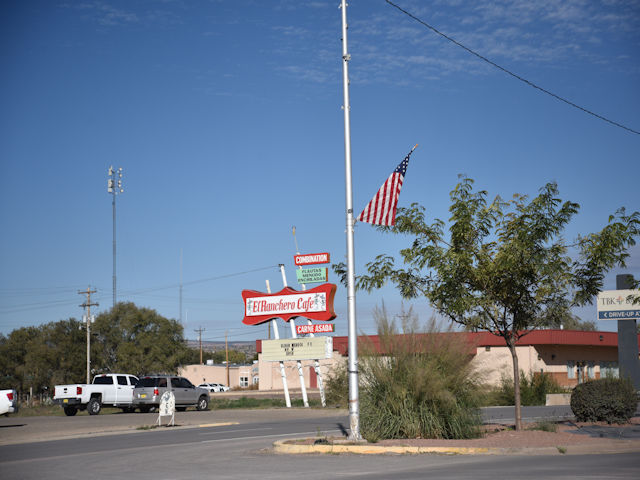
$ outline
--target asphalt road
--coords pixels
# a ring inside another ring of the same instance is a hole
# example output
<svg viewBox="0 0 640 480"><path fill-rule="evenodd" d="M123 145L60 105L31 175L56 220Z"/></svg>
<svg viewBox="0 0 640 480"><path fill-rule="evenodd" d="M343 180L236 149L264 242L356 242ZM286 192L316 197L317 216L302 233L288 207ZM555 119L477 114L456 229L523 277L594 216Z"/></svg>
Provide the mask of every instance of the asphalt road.
<svg viewBox="0 0 640 480"><path fill-rule="evenodd" d="M0 478L66 480L93 478L159 479L235 479L258 478L262 480L347 478L360 479L498 479L502 478L551 479L638 478L640 458L637 454L570 456L488 456L390 455L376 456L354 455L308 455L294 456L274 454L271 450L274 440L292 437L340 434L349 421L345 411L293 409L226 412L186 412L176 419L184 418L182 427L145 430L127 429L122 433L45 441L0 446ZM91 421L126 424L131 423L153 424L154 415L123 414L92 417L41 417L49 420L15 418L13 426L6 426L11 417L0 422L0 435L4 437L11 430L21 428L15 420L28 422L33 428L42 421L49 427L91 425ZM486 409L487 418L506 416L509 410ZM202 420L221 420L218 426L198 426ZM524 415L534 417L542 412L526 410ZM233 417L238 423L222 425ZM77 423L63 422L78 419L82 421Z"/></svg>

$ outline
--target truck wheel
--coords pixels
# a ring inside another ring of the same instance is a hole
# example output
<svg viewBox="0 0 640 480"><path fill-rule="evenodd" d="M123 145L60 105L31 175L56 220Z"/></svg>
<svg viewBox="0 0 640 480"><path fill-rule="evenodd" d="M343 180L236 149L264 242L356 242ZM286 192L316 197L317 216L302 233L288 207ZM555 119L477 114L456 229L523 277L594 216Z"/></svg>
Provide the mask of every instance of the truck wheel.
<svg viewBox="0 0 640 480"><path fill-rule="evenodd" d="M207 410L209 401L207 396L202 395L199 399L197 403L197 407L196 407L198 411L202 411Z"/></svg>
<svg viewBox="0 0 640 480"><path fill-rule="evenodd" d="M66 416L75 416L78 410L77 409L75 406L65 406L64 408L64 412Z"/></svg>
<svg viewBox="0 0 640 480"><path fill-rule="evenodd" d="M101 409L101 404L98 398L92 398L89 402L87 406L87 408L89 415L96 415L100 413Z"/></svg>

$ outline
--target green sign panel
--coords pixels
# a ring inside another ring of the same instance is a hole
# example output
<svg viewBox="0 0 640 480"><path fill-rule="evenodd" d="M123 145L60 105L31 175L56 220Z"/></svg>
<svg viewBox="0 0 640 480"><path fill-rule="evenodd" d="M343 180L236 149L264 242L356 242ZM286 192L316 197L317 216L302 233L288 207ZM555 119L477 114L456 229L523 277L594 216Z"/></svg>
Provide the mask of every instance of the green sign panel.
<svg viewBox="0 0 640 480"><path fill-rule="evenodd" d="M324 267L319 268L299 269L296 270L297 280L299 284L319 283L328 282L328 268Z"/></svg>

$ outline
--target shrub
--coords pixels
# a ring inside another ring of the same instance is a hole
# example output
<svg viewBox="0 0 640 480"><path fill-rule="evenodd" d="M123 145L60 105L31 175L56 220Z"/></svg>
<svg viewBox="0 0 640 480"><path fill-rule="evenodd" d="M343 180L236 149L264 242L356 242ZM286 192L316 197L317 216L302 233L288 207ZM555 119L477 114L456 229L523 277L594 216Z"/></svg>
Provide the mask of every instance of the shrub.
<svg viewBox="0 0 640 480"><path fill-rule="evenodd" d="M546 401L546 394L551 393L564 393L564 390L551 375L544 373L538 373L527 375L522 371L520 371L520 380L521 405L526 406L541 405L545 405ZM514 394L513 379L505 375L501 378L501 384L493 393L489 398L496 405L514 405L515 401Z"/></svg>
<svg viewBox="0 0 640 480"><path fill-rule="evenodd" d="M603 378L576 385L571 395L570 406L577 420L582 422L605 421L609 423L627 423L636 411L637 401L636 393L630 381L626 379Z"/></svg>
<svg viewBox="0 0 640 480"><path fill-rule="evenodd" d="M346 361L344 361L335 367L328 375L324 383L325 391L325 398L327 406L331 406L344 408L348 408L348 378L347 365Z"/></svg>
<svg viewBox="0 0 640 480"><path fill-rule="evenodd" d="M450 330L444 334L439 331L433 321L423 333L417 330L417 321L411 311L402 313L402 335L398 330L394 322L389 322L384 306L373 312L377 322L379 346L370 342L363 344L359 368L361 373L360 400L360 426L363 437L370 441L392 438L433 438L458 439L479 437L481 422L478 410L478 387L470 361L470 349L463 339Z"/></svg>

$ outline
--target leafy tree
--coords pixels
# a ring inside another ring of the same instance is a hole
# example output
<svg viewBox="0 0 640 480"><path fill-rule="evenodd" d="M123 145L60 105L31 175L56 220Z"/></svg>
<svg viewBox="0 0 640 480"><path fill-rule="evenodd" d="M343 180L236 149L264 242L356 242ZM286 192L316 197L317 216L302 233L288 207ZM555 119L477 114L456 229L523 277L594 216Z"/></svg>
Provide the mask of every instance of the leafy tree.
<svg viewBox="0 0 640 480"><path fill-rule="evenodd" d="M183 328L176 320L164 318L152 309L140 308L132 303L119 303L109 311L98 316L92 328L96 335L94 340L98 355L93 363L95 371L110 372L126 372L140 375L157 372L175 372L178 366L188 360L188 350L183 339Z"/></svg>
<svg viewBox="0 0 640 480"><path fill-rule="evenodd" d="M86 347L86 338L82 324L71 317L70 319L61 321L48 323L37 327L24 327L13 331L6 337L0 338L0 367L4 375L3 383L24 392L32 388L35 394L50 388L57 383L65 383L74 382L84 378Z"/></svg>
<svg viewBox="0 0 640 480"><path fill-rule="evenodd" d="M409 236L412 240L409 246L400 252L406 268L397 267L392 256L381 255L367 265L368 274L357 278L357 288L371 291L390 281L395 284L404 298L426 297L435 310L453 322L474 330L485 330L503 338L512 355L515 401L516 429L521 429L520 386L516 342L532 330L568 317L571 306L588 304L602 288L605 274L615 266L624 267L628 248L633 245L640 232L640 213L626 214L624 209L618 210L600 232L577 238L575 244L569 246L561 235L579 209L579 204L559 200L557 184L546 184L534 199L517 194L509 202L497 197L489 204L486 191L473 191L473 180L462 176L460 181L451 193L449 235L445 236L445 222L437 219L430 225L426 223L424 208L418 204L399 209L395 227L378 227L382 231ZM334 265L334 270L344 278L345 264ZM574 248L576 253L572 256L569 251Z"/></svg>
<svg viewBox="0 0 640 480"><path fill-rule="evenodd" d="M212 360L214 364L223 364L226 360L226 354L225 350L209 351L203 351L202 359L204 364L208 360ZM236 350L229 350L228 355L230 365L231 364L243 364L251 362L249 360L244 352ZM198 348L189 348L185 358L184 363L193 364L200 364L200 352Z"/></svg>

